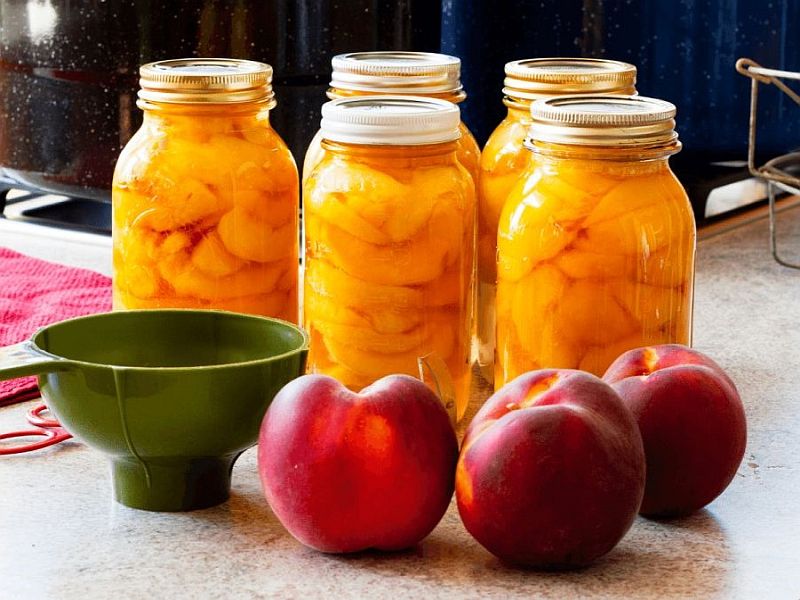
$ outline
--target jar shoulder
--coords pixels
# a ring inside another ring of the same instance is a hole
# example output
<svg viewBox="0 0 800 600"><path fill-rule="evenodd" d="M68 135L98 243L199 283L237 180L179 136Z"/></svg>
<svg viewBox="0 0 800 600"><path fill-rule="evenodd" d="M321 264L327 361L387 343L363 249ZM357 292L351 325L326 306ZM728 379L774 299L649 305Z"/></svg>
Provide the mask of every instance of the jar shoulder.
<svg viewBox="0 0 800 600"><path fill-rule="evenodd" d="M500 229L509 232L525 226L530 220L522 217L528 214L547 215L545 222L553 226L586 227L605 221L625 218L627 223L637 221L643 225L667 221L684 223L685 227L694 229L694 219L688 195L680 182L667 165L656 168L651 165L613 165L593 164L591 169L579 164L543 164L534 160L508 196L500 220Z"/></svg>

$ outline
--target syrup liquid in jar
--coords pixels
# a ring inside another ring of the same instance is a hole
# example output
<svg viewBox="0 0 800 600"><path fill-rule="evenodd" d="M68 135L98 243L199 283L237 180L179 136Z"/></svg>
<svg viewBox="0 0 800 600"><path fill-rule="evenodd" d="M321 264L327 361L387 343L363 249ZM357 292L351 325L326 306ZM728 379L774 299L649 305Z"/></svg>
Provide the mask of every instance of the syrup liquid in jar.
<svg viewBox="0 0 800 600"><path fill-rule="evenodd" d="M271 85L272 69L266 64L232 59L179 59L147 64L141 68L141 89L138 103L144 112L143 124L123 150L116 167L112 189L113 217L113 298L116 309L176 307L221 309L298 320L298 231L299 189L297 168L287 146L269 124L269 111L275 104Z"/></svg>
<svg viewBox="0 0 800 600"><path fill-rule="evenodd" d="M381 95L411 95L442 99L459 105L467 96L460 81L460 58L436 53L401 51L352 52L335 56L332 60L332 76L327 95L331 100L350 97ZM459 128L461 135L456 142L456 152L459 161L477 181L480 149L474 137L464 123L460 121ZM305 180L320 160L323 152L322 135L319 131L309 145L303 165L303 180Z"/></svg>
<svg viewBox="0 0 800 600"><path fill-rule="evenodd" d="M421 358L428 364L442 365L439 376L453 391L459 415L463 415L468 399L471 370L471 312L474 242L474 182L456 156L460 114L456 106L446 101L416 97L375 97L342 99L327 103L322 110L322 158L309 174L304 186L305 267L303 322L311 337L309 371L331 375L357 391L386 375L397 373L419 375Z"/></svg>
<svg viewBox="0 0 800 600"><path fill-rule="evenodd" d="M688 196L668 165L668 157L681 149L674 130L675 107L667 102L636 96L577 96L538 101L531 106L532 123L526 145L535 157L506 202L500 219L498 240L497 343L495 385L499 387L524 372L540 368L572 368L585 370L600 376L619 354L635 347L665 343L690 344L696 231Z"/></svg>
<svg viewBox="0 0 800 600"><path fill-rule="evenodd" d="M635 94L636 68L632 65L616 61L585 58L540 58L513 61L505 64L504 103L508 108L507 116L491 134L481 154L480 163L478 197L478 232L477 317L478 359L484 379L492 381L495 344L495 314L497 234L499 219L506 199L527 168L532 154L523 146L531 123L530 106L534 100L566 95L599 94Z"/></svg>

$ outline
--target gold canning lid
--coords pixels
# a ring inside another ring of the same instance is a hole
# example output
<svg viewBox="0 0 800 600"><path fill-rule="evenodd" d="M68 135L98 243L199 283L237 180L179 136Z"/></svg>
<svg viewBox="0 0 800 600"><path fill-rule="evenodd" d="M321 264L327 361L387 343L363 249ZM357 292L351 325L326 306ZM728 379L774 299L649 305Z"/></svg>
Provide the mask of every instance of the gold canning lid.
<svg viewBox="0 0 800 600"><path fill-rule="evenodd" d="M332 57L332 73L330 85L333 90L342 90L375 94L412 95L455 93L463 93L460 77L461 60L457 57L436 53L401 51L376 51L342 54ZM330 89L328 94L332 99L337 96Z"/></svg>
<svg viewBox="0 0 800 600"><path fill-rule="evenodd" d="M140 90L138 94L140 100L164 103L196 104L266 102L269 109L275 106L272 78L273 71L270 65L254 61L225 58L187 58L159 61L140 66Z"/></svg>
<svg viewBox="0 0 800 600"><path fill-rule="evenodd" d="M676 107L671 103L657 99L639 96L565 96L536 101L531 104L530 112L532 120L526 144L530 149L537 141L551 144L629 148L652 146L679 145L675 128Z"/></svg>
<svg viewBox="0 0 800 600"><path fill-rule="evenodd" d="M503 94L510 99L520 101L531 101L554 96L584 94L617 94L632 95L636 93L635 87L637 70L634 65L618 61L587 58L538 58L513 61L506 64Z"/></svg>

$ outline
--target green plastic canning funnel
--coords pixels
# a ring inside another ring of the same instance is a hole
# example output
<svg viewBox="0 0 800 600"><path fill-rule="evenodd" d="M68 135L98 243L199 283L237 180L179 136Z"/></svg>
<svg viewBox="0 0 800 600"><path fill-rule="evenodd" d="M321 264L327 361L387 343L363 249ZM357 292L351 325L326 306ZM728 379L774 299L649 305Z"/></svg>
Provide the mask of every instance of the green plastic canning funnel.
<svg viewBox="0 0 800 600"><path fill-rule="evenodd" d="M309 337L300 327L276 319L216 311L174 309L113 312L68 320L40 329L30 341L0 349L0 380L36 374L47 405L67 430L88 445L106 453L111 461L115 499L126 506L155 511L185 511L213 506L228 499L232 466L241 453L257 442L261 421L274 395L281 387L304 372Z"/></svg>

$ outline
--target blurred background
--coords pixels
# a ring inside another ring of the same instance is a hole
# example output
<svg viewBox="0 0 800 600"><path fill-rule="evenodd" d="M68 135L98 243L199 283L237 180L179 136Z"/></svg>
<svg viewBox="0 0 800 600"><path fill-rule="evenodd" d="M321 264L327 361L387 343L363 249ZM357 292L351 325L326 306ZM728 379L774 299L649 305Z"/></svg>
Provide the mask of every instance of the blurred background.
<svg viewBox="0 0 800 600"><path fill-rule="evenodd" d="M748 178L742 162L746 157L750 81L734 72L735 59L745 55L769 67L800 71L800 37L791 25L800 25L800 0L465 0L83 0L0 0L0 164L4 185L63 193L83 198L108 200L115 156L142 121L135 104L138 66L145 61L188 56L228 56L260 60L273 64L278 105L272 122L300 162L317 127L330 73L330 58L336 53L380 49L439 51L462 58L462 79L469 98L462 106L464 119L482 144L504 115L501 92L504 63L518 58L556 56L602 57L631 62L639 68L637 87L641 94L670 100L678 106L678 130L685 147L673 164L689 189L700 217L708 190ZM800 109L775 89L763 89L760 106L759 146L765 158L798 147Z"/></svg>

